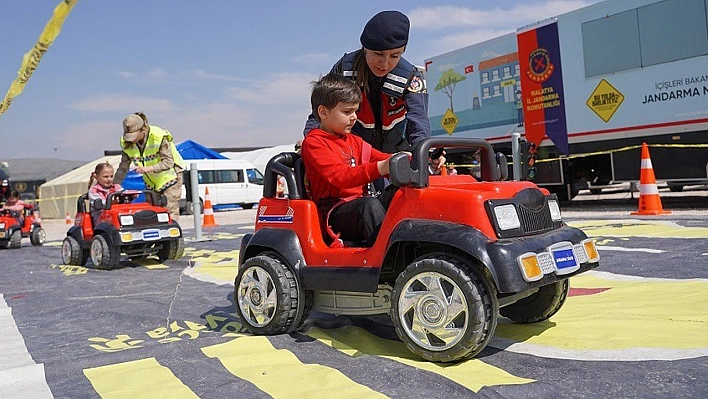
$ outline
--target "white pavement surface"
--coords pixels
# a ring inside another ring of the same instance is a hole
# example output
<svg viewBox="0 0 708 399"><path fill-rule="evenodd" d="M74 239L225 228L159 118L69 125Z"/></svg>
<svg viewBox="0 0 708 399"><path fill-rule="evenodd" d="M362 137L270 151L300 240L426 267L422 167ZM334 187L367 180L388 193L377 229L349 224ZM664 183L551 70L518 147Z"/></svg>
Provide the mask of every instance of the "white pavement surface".
<svg viewBox="0 0 708 399"><path fill-rule="evenodd" d="M43 364L36 364L27 350L24 340L17 327L10 308L6 303L2 294L0 292L0 349L0 393L0 397L4 399L31 399L54 398L46 382Z"/></svg>

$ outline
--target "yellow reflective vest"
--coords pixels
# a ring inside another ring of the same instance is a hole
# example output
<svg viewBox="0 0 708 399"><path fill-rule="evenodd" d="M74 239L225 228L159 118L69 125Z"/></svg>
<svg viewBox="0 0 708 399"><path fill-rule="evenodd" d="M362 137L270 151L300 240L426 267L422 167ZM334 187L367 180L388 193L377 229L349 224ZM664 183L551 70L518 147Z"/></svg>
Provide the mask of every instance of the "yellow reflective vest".
<svg viewBox="0 0 708 399"><path fill-rule="evenodd" d="M120 143L123 150L131 159L134 166L141 166L145 167L155 165L161 162L159 151L163 139L167 139L169 142L175 166L185 169L184 162L181 156L174 145L172 136L168 131L153 125L149 125L149 131L143 151L135 144L128 143L121 137ZM143 174L143 179L147 188L153 190L160 192L173 185L177 182L177 173L174 168L158 172L147 172Z"/></svg>

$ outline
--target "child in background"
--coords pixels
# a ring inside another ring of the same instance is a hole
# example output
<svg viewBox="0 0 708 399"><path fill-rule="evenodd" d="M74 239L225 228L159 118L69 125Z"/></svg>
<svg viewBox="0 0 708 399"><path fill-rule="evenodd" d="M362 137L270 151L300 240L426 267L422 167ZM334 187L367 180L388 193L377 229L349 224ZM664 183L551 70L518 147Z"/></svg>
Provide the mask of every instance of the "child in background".
<svg viewBox="0 0 708 399"><path fill-rule="evenodd" d="M113 184L114 172L114 168L109 162L104 162L97 165L91 175L88 186L88 197L91 204L97 199L101 199L104 204L109 194L124 190L119 184ZM92 210L92 216L95 224L101 211ZM92 183L96 181L95 185Z"/></svg>
<svg viewBox="0 0 708 399"><path fill-rule="evenodd" d="M373 244L388 207L395 191L395 187L391 185L385 190L388 194L375 197L366 196L365 188L367 184L389 174L389 159L391 155L377 150L365 143L361 137L351 134L357 119L357 111L362 98L360 89L354 82L338 74L330 73L314 83L311 100L313 114L319 123L319 128L312 129L302 142L302 156L313 199L317 204L321 219L328 232L336 241L331 245L340 248L343 244L342 240L365 241L365 246Z"/></svg>
<svg viewBox="0 0 708 399"><path fill-rule="evenodd" d="M20 226L22 226L24 222L24 217L23 212L27 204L24 201L20 200L20 193L15 189L10 190L6 200L1 209L11 211L11 216L16 218Z"/></svg>

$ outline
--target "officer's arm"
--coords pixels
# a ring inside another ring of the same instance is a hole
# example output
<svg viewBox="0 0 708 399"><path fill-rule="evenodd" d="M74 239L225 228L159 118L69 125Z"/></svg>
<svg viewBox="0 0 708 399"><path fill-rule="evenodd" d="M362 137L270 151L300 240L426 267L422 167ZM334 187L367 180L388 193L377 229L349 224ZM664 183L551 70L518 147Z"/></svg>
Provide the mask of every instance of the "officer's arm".
<svg viewBox="0 0 708 399"><path fill-rule="evenodd" d="M131 159L124 151L122 154L120 163L116 171L113 179L114 183L118 184L122 183L129 169L131 163Z"/></svg>
<svg viewBox="0 0 708 399"><path fill-rule="evenodd" d="M415 145L426 137L430 137L430 120L428 117L428 94L422 76L417 71L410 80L419 79L416 83L422 85L422 87L412 86L409 82L408 89L402 98L406 103L406 117L407 121L406 128L406 137L411 145Z"/></svg>

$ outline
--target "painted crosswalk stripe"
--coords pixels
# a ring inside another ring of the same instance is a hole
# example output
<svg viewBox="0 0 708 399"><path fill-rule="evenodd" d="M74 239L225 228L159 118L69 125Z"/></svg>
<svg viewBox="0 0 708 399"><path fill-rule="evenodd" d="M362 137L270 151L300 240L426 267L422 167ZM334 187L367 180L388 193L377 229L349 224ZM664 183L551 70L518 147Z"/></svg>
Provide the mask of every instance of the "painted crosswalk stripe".
<svg viewBox="0 0 708 399"><path fill-rule="evenodd" d="M219 359L226 369L234 375L250 382L266 393L274 398L293 399L303 398L324 397L332 399L341 398L385 398L386 396L363 385L356 383L337 370L326 366L315 364L304 364L291 352L287 350L274 348L266 337L254 336L244 336L225 343L203 348L202 351L209 357Z"/></svg>
<svg viewBox="0 0 708 399"><path fill-rule="evenodd" d="M89 380L98 394L103 399L144 398L199 398L196 394L192 391L166 367L162 366L154 357L145 359L87 369L84 370L84 374Z"/></svg>
<svg viewBox="0 0 708 399"><path fill-rule="evenodd" d="M353 326L347 326L334 329L321 329L313 326L304 333L327 345L333 347L353 357L365 354L379 356L434 373L453 381L475 392L486 386L522 384L534 382L535 380L518 377L498 368L485 363L477 359L473 359L463 362L449 364L429 362L411 353L403 343L384 339L376 336L361 328Z"/></svg>
<svg viewBox="0 0 708 399"><path fill-rule="evenodd" d="M7 305L2 294L0 294L0 349L0 386L0 396L4 399L33 399L54 398L46 382L43 364L36 364L29 353L25 345L24 340L17 327L10 309Z"/></svg>

